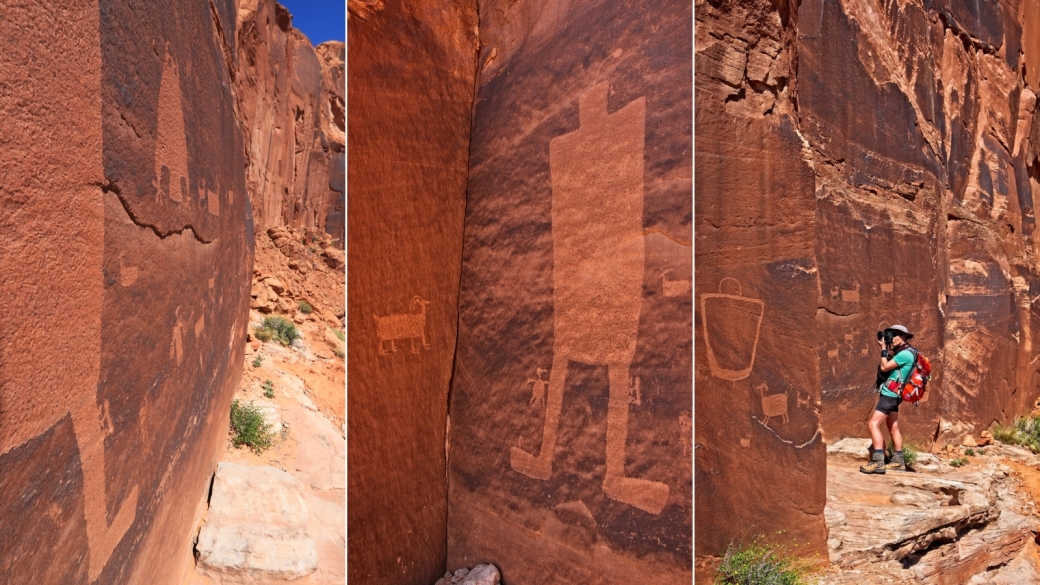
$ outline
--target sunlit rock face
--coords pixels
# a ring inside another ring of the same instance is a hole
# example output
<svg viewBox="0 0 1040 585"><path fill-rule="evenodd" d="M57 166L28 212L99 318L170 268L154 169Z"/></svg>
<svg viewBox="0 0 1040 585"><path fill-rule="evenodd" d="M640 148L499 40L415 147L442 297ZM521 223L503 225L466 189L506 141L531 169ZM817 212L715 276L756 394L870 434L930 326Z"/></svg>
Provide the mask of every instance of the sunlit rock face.
<svg viewBox="0 0 1040 585"><path fill-rule="evenodd" d="M520 5L493 1L480 3L480 50L470 152L458 343L450 403L448 570L492 560L506 582L629 583L643 581L689 583L691 576L691 237L691 4L687 2L583 3L532 2Z"/></svg>
<svg viewBox="0 0 1040 585"><path fill-rule="evenodd" d="M4 6L0 30L8 41L0 59L0 110L4 114L0 234L1 291L10 314L0 342L0 466L0 581L7 583L167 583L175 581L188 534L225 438L231 394L241 374L253 239L250 209L245 185L242 138L235 119L230 72L223 55L233 50L234 6L231 1L139 7L104 0L67 2L61 8Z"/></svg>
<svg viewBox="0 0 1040 585"><path fill-rule="evenodd" d="M1033 302L1040 293L1033 199L1040 196L1040 124L1035 124L1040 58L1040 6L1035 0L982 2L809 0L802 2L702 2L696 6L696 328L696 477L698 511L697 554L718 554L750 528L763 535L785 530L785 536L824 550L823 509L826 465L823 442L867 434L865 422L877 395L872 391L878 351L874 332L899 322L916 334L913 344L931 358L936 370L927 397L918 407L902 406L900 422L905 438L925 448L951 443L1029 410L1040 391L1034 347L1040 324L1034 317Z"/></svg>

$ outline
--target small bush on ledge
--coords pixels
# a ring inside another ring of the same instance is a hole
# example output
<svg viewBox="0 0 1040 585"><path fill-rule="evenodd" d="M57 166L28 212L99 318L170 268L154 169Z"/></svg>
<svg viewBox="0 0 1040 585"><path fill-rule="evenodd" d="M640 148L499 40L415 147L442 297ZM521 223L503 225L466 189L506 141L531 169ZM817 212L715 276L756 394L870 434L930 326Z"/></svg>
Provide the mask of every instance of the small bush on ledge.
<svg viewBox="0 0 1040 585"><path fill-rule="evenodd" d="M290 346L300 335L293 322L282 316L265 317L262 325L254 328L254 335L263 342L272 341L277 341L284 346Z"/></svg>
<svg viewBox="0 0 1040 585"><path fill-rule="evenodd" d="M271 446L273 438L270 425L266 421L261 411L251 403L243 405L237 399L232 402L231 413L231 429L233 434L232 443L235 447L246 446L256 454L260 454Z"/></svg>
<svg viewBox="0 0 1040 585"><path fill-rule="evenodd" d="M811 576L819 571L818 566L807 559L800 558L794 555L789 548L766 543L757 537L750 544L730 545L727 549L719 566L716 570L715 581L716 585L807 585Z"/></svg>

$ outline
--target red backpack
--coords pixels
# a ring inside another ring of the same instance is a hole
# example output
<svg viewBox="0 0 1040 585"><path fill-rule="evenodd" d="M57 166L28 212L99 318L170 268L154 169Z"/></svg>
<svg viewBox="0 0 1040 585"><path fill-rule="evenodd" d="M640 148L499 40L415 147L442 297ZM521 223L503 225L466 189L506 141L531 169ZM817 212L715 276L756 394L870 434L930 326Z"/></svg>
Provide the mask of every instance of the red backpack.
<svg viewBox="0 0 1040 585"><path fill-rule="evenodd" d="M889 383L889 390L897 393L903 402L917 404L923 397L927 388L927 384L930 379L931 367L930 361L915 348L910 347L906 348L916 357L908 379L902 382L895 380Z"/></svg>

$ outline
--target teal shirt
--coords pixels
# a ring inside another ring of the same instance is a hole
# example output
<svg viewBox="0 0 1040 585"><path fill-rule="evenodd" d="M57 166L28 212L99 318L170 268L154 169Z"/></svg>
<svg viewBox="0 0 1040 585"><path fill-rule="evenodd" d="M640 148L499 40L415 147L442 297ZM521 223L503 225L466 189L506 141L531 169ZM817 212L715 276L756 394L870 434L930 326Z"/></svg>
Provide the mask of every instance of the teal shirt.
<svg viewBox="0 0 1040 585"><path fill-rule="evenodd" d="M890 371L888 377L882 387L881 394L890 397L898 397L898 394L891 392L886 388L890 380L898 380L901 384L906 382L912 370L915 360L914 354L908 350L900 350L893 359L897 364L898 367Z"/></svg>

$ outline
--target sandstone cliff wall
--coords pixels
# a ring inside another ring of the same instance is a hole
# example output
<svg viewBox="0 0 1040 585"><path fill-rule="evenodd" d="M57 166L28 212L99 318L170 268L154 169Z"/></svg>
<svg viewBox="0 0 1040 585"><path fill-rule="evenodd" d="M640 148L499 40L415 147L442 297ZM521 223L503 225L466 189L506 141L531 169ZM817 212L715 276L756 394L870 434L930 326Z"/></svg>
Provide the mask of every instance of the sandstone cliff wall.
<svg viewBox="0 0 1040 585"><path fill-rule="evenodd" d="M281 225L331 234L342 249L344 240L344 153L345 149L344 44L337 42L322 43L316 50L307 38L292 26L290 13L274 0L245 0L239 3L237 15L237 67L235 85L247 152L246 180L258 230Z"/></svg>
<svg viewBox="0 0 1040 585"><path fill-rule="evenodd" d="M690 583L691 557L691 230L691 2L503 2L488 0L479 4L481 53L472 123L458 343L451 393L448 522L448 569L494 561L507 583Z"/></svg>
<svg viewBox="0 0 1040 585"><path fill-rule="evenodd" d="M1040 390L1035 344L1040 324L1034 304L1040 288L1034 209L1040 195L1036 93L1040 88L1040 6L1035 0L963 2L938 0L727 2L697 2L695 48L697 94L696 131L696 476L698 511L696 554L718 554L736 537L779 530L822 551L825 466L824 440L866 435L865 421L875 398L871 388L877 361L875 330L899 321L916 333L914 344L932 358L937 372L928 397L919 408L903 407L900 421L905 437L926 448L954 442L1030 409Z"/></svg>
<svg viewBox="0 0 1040 585"><path fill-rule="evenodd" d="M245 183L242 139L236 123L226 54L233 50L234 8L230 1L141 7L107 0L77 0L54 7L3 2L0 32L6 40L0 59L0 109L3 113L0 202L0 290L9 311L0 343L0 583L165 583L175 581L189 530L226 435L230 398L241 372L253 250L251 216Z"/></svg>
<svg viewBox="0 0 1040 585"><path fill-rule="evenodd" d="M348 28L350 83L349 158L348 334L348 534L348 580L352 583L431 583L443 574L446 555L447 483L445 472L445 429L448 391L456 340L460 265L476 55L476 6L452 0L390 0L369 5L351 1Z"/></svg>

